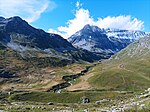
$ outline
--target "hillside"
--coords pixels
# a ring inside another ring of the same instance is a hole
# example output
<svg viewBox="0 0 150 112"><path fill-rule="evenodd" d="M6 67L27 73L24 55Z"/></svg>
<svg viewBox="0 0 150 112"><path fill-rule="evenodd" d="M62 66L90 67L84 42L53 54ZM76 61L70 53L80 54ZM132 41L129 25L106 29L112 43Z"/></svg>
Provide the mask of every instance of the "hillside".
<svg viewBox="0 0 150 112"><path fill-rule="evenodd" d="M59 71L61 70L60 67L63 67L69 64L72 64L72 62L66 59L56 58L58 57L47 56L47 54L41 51L41 52L35 50L29 51L28 52L27 57L24 57L17 52L11 49L6 47L0 43L0 88L3 90L8 90L12 88L12 86L15 90L22 89L32 88L32 84L37 85L35 84L43 83L47 83L47 81L50 81L49 84L53 78L53 80L58 79L59 81L59 78L60 77L61 80L61 73L55 74L53 72L55 71ZM57 78L54 77L58 76ZM33 55L31 56L30 56L31 54ZM34 57L31 57L33 56L34 54ZM43 82L41 83L42 80ZM51 74L52 72L53 74ZM67 74L67 71L66 72ZM50 79L47 79L48 78Z"/></svg>
<svg viewBox="0 0 150 112"><path fill-rule="evenodd" d="M106 90L110 90L129 91L133 91L144 90L148 88L149 88L150 82L150 36L146 37L145 37L133 43L126 48L119 52L111 58L111 59L100 62L94 67L92 71L91 71L85 76L81 78L79 83L67 89L71 90L76 90L80 89L84 90L86 89ZM89 85L87 86L83 86L84 84Z"/></svg>

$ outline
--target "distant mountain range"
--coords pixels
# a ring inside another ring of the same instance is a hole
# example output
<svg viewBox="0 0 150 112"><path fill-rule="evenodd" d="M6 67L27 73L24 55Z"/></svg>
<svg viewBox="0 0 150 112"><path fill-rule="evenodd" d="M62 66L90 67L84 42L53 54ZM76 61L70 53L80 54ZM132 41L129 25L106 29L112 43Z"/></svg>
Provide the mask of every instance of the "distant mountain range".
<svg viewBox="0 0 150 112"><path fill-rule="evenodd" d="M101 57L97 55L85 50L81 50L76 48L70 43L65 39L61 37L62 36L56 34L48 33L40 29L37 29L28 24L25 20L23 20L19 17L15 16L17 17L6 18L0 17L0 43L6 47L10 48L19 53L24 57L35 57L35 53L36 55L40 52L42 52L48 57L56 57L62 59L66 59L72 61L79 61L77 60L90 61L97 60L101 59Z"/></svg>
<svg viewBox="0 0 150 112"><path fill-rule="evenodd" d="M91 52L102 53L109 54L113 54L119 51L124 48L128 45L136 40L145 36L149 34L148 33L141 31L132 31L128 30L110 29L111 28L106 29L102 29L96 26L92 26L88 24L84 26L83 29L82 29L74 34L70 37L68 39L69 42L73 44L76 48L80 48L85 49Z"/></svg>
<svg viewBox="0 0 150 112"><path fill-rule="evenodd" d="M0 17L0 44L11 49L20 54L23 58L35 57L39 56L40 53L44 54L45 57L55 57L61 59L59 60L64 60L64 59L72 62L77 61L86 61L91 62L95 60L99 60L101 59L108 58L112 55L124 48L131 43L138 39L147 35L149 34L141 31L130 31L126 30L110 29L102 29L96 26L86 25L85 24L84 28L77 32L68 39L68 41L59 35L57 34L48 33L40 29L37 29L28 24L24 19L23 21L20 17L14 16L16 17L6 18Z"/></svg>

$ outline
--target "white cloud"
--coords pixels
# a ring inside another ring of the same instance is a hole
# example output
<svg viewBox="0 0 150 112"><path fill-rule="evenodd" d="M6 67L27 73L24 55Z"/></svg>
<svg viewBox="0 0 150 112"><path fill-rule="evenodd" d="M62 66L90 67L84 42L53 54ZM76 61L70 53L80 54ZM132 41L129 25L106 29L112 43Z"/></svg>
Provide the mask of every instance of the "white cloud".
<svg viewBox="0 0 150 112"><path fill-rule="evenodd" d="M48 33L49 32L51 33L55 33L59 34L65 38L67 38L71 36L73 34L83 28L86 24L95 25L101 28L114 28L118 29L135 30L143 30L144 26L144 22L133 17L129 15L124 15L116 16L112 17L110 16L103 18L97 18L95 21L94 18L90 16L90 14L89 10L87 10L79 7L83 5L79 3L81 2L77 2L76 5L77 10L76 10L75 14L75 18L74 19L68 20L66 26L61 26L56 29L58 30L49 29Z"/></svg>
<svg viewBox="0 0 150 112"><path fill-rule="evenodd" d="M109 16L105 18L98 18L97 22L96 20L94 24L95 25L96 25L102 28L114 28L119 29L134 30L143 30L144 26L144 22L140 20L137 20L139 19L133 17L129 15L120 15L122 16L111 17Z"/></svg>
<svg viewBox="0 0 150 112"><path fill-rule="evenodd" d="M36 21L41 15L41 14L47 10L51 11L52 10L56 7L56 5L53 1L47 0L42 0L42 3L41 0L0 0L0 16L6 17L19 16L31 23L32 22Z"/></svg>
<svg viewBox="0 0 150 112"><path fill-rule="evenodd" d="M79 9L81 6L82 8L82 5L79 0L78 2L77 0L76 4L76 8Z"/></svg>

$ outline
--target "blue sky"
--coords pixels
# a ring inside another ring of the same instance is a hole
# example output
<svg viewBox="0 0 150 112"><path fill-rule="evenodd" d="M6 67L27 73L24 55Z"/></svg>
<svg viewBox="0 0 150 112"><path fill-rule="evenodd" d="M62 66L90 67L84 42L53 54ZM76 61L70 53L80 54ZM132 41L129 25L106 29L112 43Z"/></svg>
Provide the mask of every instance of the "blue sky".
<svg viewBox="0 0 150 112"><path fill-rule="evenodd" d="M105 28L109 27L116 28L132 30L143 30L149 32L150 30L150 0L13 0L0 0L0 16L8 17L15 16L20 16L24 19L28 21L29 23L35 27L43 29L47 31L60 34L65 37L69 36L75 32L79 30L86 24L90 24Z"/></svg>
<svg viewBox="0 0 150 112"><path fill-rule="evenodd" d="M94 18L111 16L128 15L130 15L139 19L140 20L144 21L144 28L146 31L150 31L150 0L80 0L80 3L84 5L81 6L85 9L87 9L90 11L90 15L94 17ZM74 18L73 11L74 10L76 9L75 5L77 1L78 0L54 0L54 1L57 5L56 10L55 8L52 12L48 12L44 14L42 14L41 18L37 21L32 24L35 26L36 26L44 28L46 30L51 27L52 28L54 28L65 25L67 21L73 18ZM46 22L46 23L43 27L43 23Z"/></svg>

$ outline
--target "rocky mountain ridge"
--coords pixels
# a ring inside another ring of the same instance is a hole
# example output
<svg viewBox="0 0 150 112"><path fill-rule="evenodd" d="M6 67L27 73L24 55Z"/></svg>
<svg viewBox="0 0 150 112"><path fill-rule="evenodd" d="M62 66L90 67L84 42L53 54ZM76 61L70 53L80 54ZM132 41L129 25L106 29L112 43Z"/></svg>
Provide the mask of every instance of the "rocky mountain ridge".
<svg viewBox="0 0 150 112"><path fill-rule="evenodd" d="M136 40L149 34L149 33L144 32L140 31L131 31L127 30L111 29L110 28L106 29L100 28L96 26L92 26L88 24L84 26L83 29L82 29L74 34L70 37L68 39L69 42L73 44L76 48L80 48L85 49L92 52L101 53L108 53L113 54L119 51L124 48L128 45Z"/></svg>
<svg viewBox="0 0 150 112"><path fill-rule="evenodd" d="M102 58L95 54L91 53L88 51L84 50L80 50L76 48L70 43L65 39L59 35L45 32L41 29L37 29L28 24L26 21L17 16L9 18L6 18L0 17L0 43L7 47L8 47L18 52L24 57L28 56L32 57L36 56L32 54L37 54L41 52L49 57L56 57L62 59L66 59L75 61L80 60L87 61L91 61L96 60Z"/></svg>

